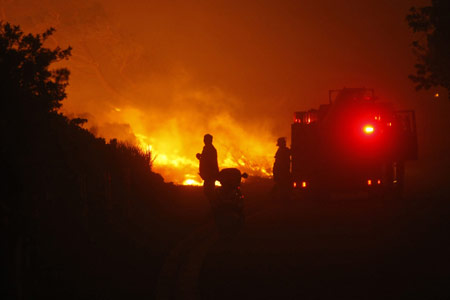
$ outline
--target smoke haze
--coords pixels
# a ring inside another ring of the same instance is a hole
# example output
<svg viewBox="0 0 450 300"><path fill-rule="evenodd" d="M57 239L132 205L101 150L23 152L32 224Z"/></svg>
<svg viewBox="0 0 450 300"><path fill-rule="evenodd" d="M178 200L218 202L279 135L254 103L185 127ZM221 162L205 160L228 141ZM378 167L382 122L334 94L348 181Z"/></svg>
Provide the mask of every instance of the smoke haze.
<svg viewBox="0 0 450 300"><path fill-rule="evenodd" d="M236 166L255 175L269 175L277 137L288 136L293 112L317 107L328 100L328 90L345 87L373 87L380 98L394 102L399 109L417 109L421 162L444 161L448 164L449 138L442 128L448 128L447 114L450 110L444 94L439 101L432 101L431 92L416 93L407 76L414 72L415 59L410 48L413 37L404 20L409 8L414 5L425 5L428 1L390 1L384 0L356 1L311 0L303 1L110 1L5 0L0 2L2 19L22 26L23 31L42 32L50 26L57 30L46 46L73 46L73 57L66 63L71 72L68 96L62 109L64 114L89 118L87 127L98 136L119 139L145 147L151 147L156 170L162 173L166 180L181 183L189 179L198 181L195 153L201 151L203 134L212 133L218 151L220 167ZM426 170L417 165L410 172L419 179Z"/></svg>

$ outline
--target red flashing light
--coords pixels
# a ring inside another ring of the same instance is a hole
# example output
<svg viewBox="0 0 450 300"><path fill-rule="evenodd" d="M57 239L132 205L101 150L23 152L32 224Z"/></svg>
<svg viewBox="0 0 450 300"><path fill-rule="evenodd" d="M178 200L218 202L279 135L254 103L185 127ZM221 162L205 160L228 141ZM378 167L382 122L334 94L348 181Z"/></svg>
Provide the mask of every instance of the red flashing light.
<svg viewBox="0 0 450 300"><path fill-rule="evenodd" d="M301 188L306 188L307 186L307 182L305 181L303 181L301 186L303 187Z"/></svg>
<svg viewBox="0 0 450 300"><path fill-rule="evenodd" d="M378 186L379 185L381 184L381 180L379 178L377 181Z"/></svg>
<svg viewBox="0 0 450 300"><path fill-rule="evenodd" d="M293 182L293 187L296 188L297 186L297 182Z"/></svg>
<svg viewBox="0 0 450 300"><path fill-rule="evenodd" d="M367 180L368 187L369 186L373 185L372 184L372 180L368 179L370 180Z"/></svg>
<svg viewBox="0 0 450 300"><path fill-rule="evenodd" d="M368 134L368 135L373 133L374 131L374 127L371 125L365 125L363 128L364 133Z"/></svg>

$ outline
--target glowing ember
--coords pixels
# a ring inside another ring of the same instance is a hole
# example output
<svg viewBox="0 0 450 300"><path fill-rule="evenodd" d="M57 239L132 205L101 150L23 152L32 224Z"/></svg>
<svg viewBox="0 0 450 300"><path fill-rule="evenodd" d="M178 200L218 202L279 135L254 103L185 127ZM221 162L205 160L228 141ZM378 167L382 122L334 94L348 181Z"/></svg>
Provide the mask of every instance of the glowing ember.
<svg viewBox="0 0 450 300"><path fill-rule="evenodd" d="M185 185L198 186L202 185L202 183L197 181L193 179L187 179L181 184Z"/></svg>

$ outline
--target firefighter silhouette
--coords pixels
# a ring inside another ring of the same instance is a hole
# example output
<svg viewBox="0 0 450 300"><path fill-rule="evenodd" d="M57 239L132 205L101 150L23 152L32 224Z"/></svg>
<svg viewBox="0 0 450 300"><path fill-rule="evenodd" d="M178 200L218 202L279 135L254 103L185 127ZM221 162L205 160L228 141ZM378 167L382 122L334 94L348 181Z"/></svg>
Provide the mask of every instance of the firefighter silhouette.
<svg viewBox="0 0 450 300"><path fill-rule="evenodd" d="M277 146L279 147L275 155L275 160L273 168L273 176L275 184L275 190L277 194L280 198L285 199L289 197L291 189L292 182L290 169L290 165L291 151L286 145L286 141L284 137L282 137L277 140Z"/></svg>
<svg viewBox="0 0 450 300"><path fill-rule="evenodd" d="M204 143L205 145L201 154L198 152L196 156L199 161L199 173L204 182L203 184L205 196L211 201L213 199L214 195L215 182L218 176L219 171L217 159L217 152L215 148L212 143L213 139L212 135L208 134L204 134Z"/></svg>

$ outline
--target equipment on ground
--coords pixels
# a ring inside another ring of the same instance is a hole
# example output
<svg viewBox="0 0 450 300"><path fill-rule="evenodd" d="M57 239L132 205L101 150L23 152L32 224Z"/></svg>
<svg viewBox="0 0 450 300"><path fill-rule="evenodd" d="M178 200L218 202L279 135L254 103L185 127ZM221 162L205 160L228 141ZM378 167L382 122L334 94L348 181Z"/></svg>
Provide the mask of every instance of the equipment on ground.
<svg viewBox="0 0 450 300"><path fill-rule="evenodd" d="M222 186L218 189L216 197L213 199L212 206L213 212L218 230L222 237L232 237L242 228L245 219L244 212L244 197L241 192L240 188L241 182L241 178L248 178L247 172L242 174L237 168L226 168L219 171L218 180Z"/></svg>

